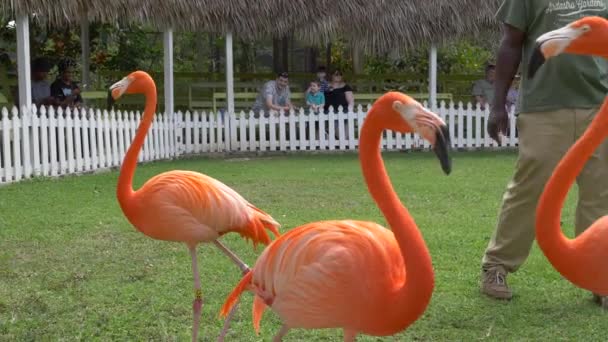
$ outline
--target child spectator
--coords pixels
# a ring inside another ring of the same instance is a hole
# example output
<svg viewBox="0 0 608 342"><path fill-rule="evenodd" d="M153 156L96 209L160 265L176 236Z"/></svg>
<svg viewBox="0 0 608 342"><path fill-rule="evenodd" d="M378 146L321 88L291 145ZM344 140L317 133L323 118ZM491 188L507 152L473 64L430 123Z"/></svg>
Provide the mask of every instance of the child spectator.
<svg viewBox="0 0 608 342"><path fill-rule="evenodd" d="M324 93L320 91L321 85L319 81L315 80L310 83L309 92L306 93L306 103L309 108L312 112L317 113L324 107L325 101Z"/></svg>

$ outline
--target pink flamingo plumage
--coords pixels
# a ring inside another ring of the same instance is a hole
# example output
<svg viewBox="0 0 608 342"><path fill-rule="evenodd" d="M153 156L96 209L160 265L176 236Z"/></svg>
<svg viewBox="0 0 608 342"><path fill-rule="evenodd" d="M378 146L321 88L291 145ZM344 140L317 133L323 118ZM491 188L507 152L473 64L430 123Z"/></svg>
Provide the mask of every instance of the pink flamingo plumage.
<svg viewBox="0 0 608 342"><path fill-rule="evenodd" d="M254 247L258 243L269 244L271 240L265 229L270 230L277 237L279 224L268 214L256 208L230 187L215 179L197 172L177 170L162 173L151 178L137 191L133 191L132 182L137 163L137 158L153 120L157 102L156 87L152 78L144 71L135 71L110 87L112 102L125 94L143 93L146 97L144 114L132 143L127 151L122 164L117 186L117 198L123 212L131 224L144 234L154 239L186 243L190 252L194 277L195 298L193 302L193 321L192 340L197 340L198 330L202 308L202 296L196 250L198 244L204 242L212 242L235 263L245 273L250 268L231 251L218 241L219 237L229 232L235 232L253 241Z"/></svg>
<svg viewBox="0 0 608 342"><path fill-rule="evenodd" d="M434 286L434 276L429 252L415 222L394 191L382 161L379 147L383 130L388 129L403 133L415 131L431 143L446 174L452 170L448 154L450 142L447 127L441 118L426 109L409 96L396 92L388 92L375 102L364 121L360 137L360 162L368 189L392 228L392 231L372 222L350 220L314 222L294 228L272 242L259 257L251 271L246 274L228 297L220 313L225 317L244 290L254 291L253 318L256 333L264 310L267 305L282 318L283 326L273 341L280 341L290 328L343 328L345 341L354 341L358 333L380 336L392 335L405 329L422 315L430 301Z"/></svg>

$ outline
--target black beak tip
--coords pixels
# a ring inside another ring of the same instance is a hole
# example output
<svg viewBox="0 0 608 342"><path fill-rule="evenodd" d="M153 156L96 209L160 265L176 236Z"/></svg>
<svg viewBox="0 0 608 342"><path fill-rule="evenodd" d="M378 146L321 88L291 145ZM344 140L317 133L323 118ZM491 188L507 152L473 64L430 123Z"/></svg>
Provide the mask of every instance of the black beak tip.
<svg viewBox="0 0 608 342"><path fill-rule="evenodd" d="M116 101L114 99L112 95L112 91L110 90L108 90L107 101L107 109L110 110L111 110L114 105Z"/></svg>
<svg viewBox="0 0 608 342"><path fill-rule="evenodd" d="M541 44L537 43L534 48L532 55L531 55L528 67L528 76L527 74L528 79L532 79L540 67L544 64L546 60L545 57L542 52L541 48Z"/></svg>
<svg viewBox="0 0 608 342"><path fill-rule="evenodd" d="M447 126L441 126L441 128L436 134L436 142L433 148L433 150L440 162L442 169L446 175L450 175L452 168L452 162L450 154L451 148L451 144L449 131Z"/></svg>

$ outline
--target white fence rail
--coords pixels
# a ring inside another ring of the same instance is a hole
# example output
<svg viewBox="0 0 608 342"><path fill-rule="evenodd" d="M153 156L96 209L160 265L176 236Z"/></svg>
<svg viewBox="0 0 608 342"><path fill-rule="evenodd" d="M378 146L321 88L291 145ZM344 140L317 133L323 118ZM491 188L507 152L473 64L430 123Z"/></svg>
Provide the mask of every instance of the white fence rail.
<svg viewBox="0 0 608 342"><path fill-rule="evenodd" d="M157 114L145 142L145 146L139 156L139 162L176 158L183 155L213 153L253 153L277 151L344 151L357 149L359 130L369 108L359 107L353 112L331 111L326 114L312 114L304 110L267 116L243 112L231 115L221 113L189 112L172 115ZM103 111L90 109L72 111L42 107L38 110L2 109L0 121L0 183L9 183L36 176L57 176L92 171L119 166L136 132L141 116L140 112ZM486 134L486 128L488 113L470 105L441 103L436 111L448 124L452 146L461 149L481 149L499 146ZM416 134L399 134L386 130L382 143L382 150L412 150L430 148L429 144ZM517 145L514 115L510 115L510 133L503 141L503 146L513 147Z"/></svg>

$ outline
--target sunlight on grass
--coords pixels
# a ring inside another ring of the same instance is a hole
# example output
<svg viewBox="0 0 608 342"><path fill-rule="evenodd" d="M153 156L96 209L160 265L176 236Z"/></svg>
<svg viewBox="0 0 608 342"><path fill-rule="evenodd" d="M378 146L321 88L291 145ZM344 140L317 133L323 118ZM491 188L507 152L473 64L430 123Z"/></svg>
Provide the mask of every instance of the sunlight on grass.
<svg viewBox="0 0 608 342"><path fill-rule="evenodd" d="M0 341L44 340L143 340L184 341L190 339L192 290L192 275L188 253L184 245L153 240L136 231L124 218L115 198L116 172L101 174L29 181L0 188ZM430 340L436 341L504 340L605 340L606 314L591 303L589 294L574 287L556 273L535 245L529 260L509 281L515 291L515 298L509 303L494 302L479 295L478 287L480 259L493 230L502 194L513 169L515 153L495 153L458 153L454 155L453 173L445 177L433 155L426 153L386 153L384 157L396 190L418 223L431 251L436 273L436 289L426 314L407 331L394 337L380 338L360 336L358 341L381 341ZM203 172L224 182L257 206L271 214L283 225L282 232L314 220L350 218L386 223L365 189L356 154L289 156L224 160L198 159L148 164L139 168L136 175L136 187L155 174L172 169L183 169ZM223 323L216 316L225 297L240 278L238 269L211 245L199 247L204 304L201 337L205 341L214 341ZM256 336L251 325L251 294L245 293L226 341L270 341L281 323L271 310L264 315L260 336ZM342 331L333 330L291 330L285 341L342 341ZM259 253L237 236L225 236L224 241L252 266ZM572 235L574 197L571 193L564 212L565 233Z"/></svg>

